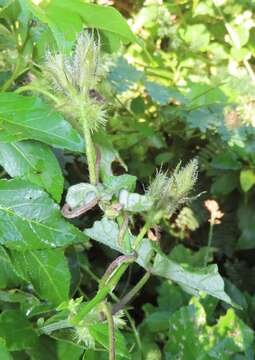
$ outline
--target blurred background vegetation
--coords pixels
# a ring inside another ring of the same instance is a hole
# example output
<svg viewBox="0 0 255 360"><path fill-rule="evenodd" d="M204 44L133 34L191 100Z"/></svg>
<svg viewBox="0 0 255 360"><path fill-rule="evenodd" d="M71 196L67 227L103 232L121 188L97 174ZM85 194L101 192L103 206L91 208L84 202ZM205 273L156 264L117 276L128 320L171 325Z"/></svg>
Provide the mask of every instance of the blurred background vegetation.
<svg viewBox="0 0 255 360"><path fill-rule="evenodd" d="M217 264L226 284L227 293L243 310L234 310L212 297L202 297L199 301L172 283L152 278L132 305L131 313L140 332L140 339L133 329L125 333L130 345L135 337L145 360L176 359L192 360L199 359L254 359L254 342L253 338L255 303L255 89L255 0L182 0L112 1L102 0L95 3L114 6L121 12L134 32L143 41L144 47L137 44L125 45L120 50L118 43L101 38L109 70L107 82L101 87L104 100L110 109L107 127L109 139L132 174L138 177L140 190L147 186L158 168L173 170L180 161L184 163L195 157L199 160L200 171L196 193L205 192L199 198L183 208L170 220L165 220L160 229L161 236L160 247L173 260L197 268L203 265L209 237L211 242L209 261ZM97 244L80 260L85 271L80 284L86 294L93 294L96 290L96 284L91 281L91 272L101 275L112 256L112 251ZM12 36L1 27L1 46L5 49L0 58L0 79L3 84L17 60L17 55ZM84 172L86 166L81 158L58 152L58 156L65 171L67 185L85 181ZM120 295L135 284L141 270L134 265L128 275L122 280L118 290ZM40 35L41 44L32 55L36 62L43 54L49 36L42 27L34 31L35 38ZM204 204L206 200L216 200L216 211L220 216L212 221L213 210ZM87 352L86 359L105 359L105 354L96 354ZM89 227L100 215L93 210L93 218L82 219ZM119 162L114 162L115 175L125 172ZM139 359L140 352L135 350L133 359ZM106 55L109 50L117 50L114 55ZM26 56L32 56L29 48Z"/></svg>

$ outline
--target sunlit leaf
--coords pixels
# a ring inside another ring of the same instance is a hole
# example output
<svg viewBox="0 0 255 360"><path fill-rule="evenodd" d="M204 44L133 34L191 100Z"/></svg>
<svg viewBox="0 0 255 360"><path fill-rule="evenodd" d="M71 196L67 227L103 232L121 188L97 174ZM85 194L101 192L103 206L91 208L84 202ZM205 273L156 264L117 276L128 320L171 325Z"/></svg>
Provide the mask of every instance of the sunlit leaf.
<svg viewBox="0 0 255 360"><path fill-rule="evenodd" d="M35 185L21 180L0 180L0 211L1 215L0 224L0 230L1 238L0 243L10 248L23 251L35 249L43 249L60 247L87 240L81 232L66 221L63 218L58 207L49 197L44 191Z"/></svg>

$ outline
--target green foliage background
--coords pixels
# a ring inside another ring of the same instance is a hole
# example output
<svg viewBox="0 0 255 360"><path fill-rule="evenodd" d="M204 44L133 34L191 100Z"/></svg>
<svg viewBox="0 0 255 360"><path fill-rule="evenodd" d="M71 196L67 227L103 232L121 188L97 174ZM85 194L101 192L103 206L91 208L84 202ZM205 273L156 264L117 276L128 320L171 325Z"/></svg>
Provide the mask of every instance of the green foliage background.
<svg viewBox="0 0 255 360"><path fill-rule="evenodd" d="M98 208L78 219L67 221L60 212L69 186L88 181L87 165L84 159L84 142L80 134L51 103L42 89L36 93L31 85L40 72L47 50L70 52L79 31L84 28L97 29L108 70L107 77L101 85L100 92L107 107L107 134L101 130L92 135L101 152L101 178L104 186L113 197L124 191L128 194L124 209L133 214L144 212L149 207L146 196L141 195L159 168L172 171L180 161L184 164L195 157L199 162L199 178L194 194L202 193L199 197L176 212L170 219L164 218L160 225L160 245L145 238L136 263L132 265L117 287L116 294L119 298L135 285L145 269L154 274L125 312L116 333L116 359L171 360L254 359L255 263L255 56L255 0L131 1L96 2L60 0L42 1L39 5L29 0L1 0L0 25L0 163L1 167L0 194L0 359L65 360L103 360L108 358L108 335L106 323L87 318L86 335L66 327L54 329L55 323L64 324L72 307L76 310L82 295L86 303L96 294L98 281L109 263L120 253L128 254L127 243L132 242L142 223L142 216L133 215L132 232L126 236L124 249L118 243L119 223ZM208 199L215 199L224 215L212 231L212 246L208 250L209 214L203 203ZM204 267L206 252L212 265ZM155 258L152 267L149 260L154 251Z"/></svg>

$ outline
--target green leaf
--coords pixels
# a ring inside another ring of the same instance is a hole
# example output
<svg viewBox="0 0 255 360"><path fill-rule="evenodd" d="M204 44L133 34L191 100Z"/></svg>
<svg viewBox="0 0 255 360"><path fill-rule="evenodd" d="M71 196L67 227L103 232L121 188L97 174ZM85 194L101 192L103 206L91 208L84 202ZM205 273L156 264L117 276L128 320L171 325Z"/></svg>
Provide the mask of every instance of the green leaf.
<svg viewBox="0 0 255 360"><path fill-rule="evenodd" d="M43 300L46 300L57 306L62 302L68 300L70 281L70 274L65 256L63 251L59 249L52 249L48 250L40 250L21 252L15 251L11 251L11 257L14 268L21 278L32 284L35 291Z"/></svg>
<svg viewBox="0 0 255 360"><path fill-rule="evenodd" d="M241 187L244 192L247 192L254 186L255 182L255 173L251 170L242 170L240 173L240 181Z"/></svg>
<svg viewBox="0 0 255 360"><path fill-rule="evenodd" d="M206 315L202 306L195 297L193 298L188 306L182 308L169 317L169 339L166 345L165 350L166 355L170 358L180 358L184 360L195 360L199 359L204 360L216 359L221 360L227 360L232 359L235 354L247 351L253 341L253 331L237 317L233 309L229 309L225 315L219 319L218 323L214 326L206 326Z"/></svg>
<svg viewBox="0 0 255 360"><path fill-rule="evenodd" d="M124 210L132 212L141 212L148 211L152 208L153 202L151 198L147 195L141 195L137 193L130 193L126 190L124 189L120 191L119 198L119 202L123 207Z"/></svg>
<svg viewBox="0 0 255 360"><path fill-rule="evenodd" d="M214 331L221 336L220 337L221 342L225 343L227 338L229 338L228 344L228 349L234 352L243 352L248 349L250 345L252 345L254 338L254 334L253 330L246 325L242 320L238 318L233 309L228 309L227 313L219 319L218 323L214 327Z"/></svg>
<svg viewBox="0 0 255 360"><path fill-rule="evenodd" d="M58 207L43 190L37 186L21 180L13 179L15 180L0 180L0 236L0 243L12 249L23 251L37 249L41 249L61 247L87 240L85 236L77 229L70 224L62 217Z"/></svg>
<svg viewBox="0 0 255 360"><path fill-rule="evenodd" d="M220 196L221 195L225 195L230 194L237 186L238 188L238 173L232 171L228 171L228 172L221 174L221 176L218 175L213 183L211 187L211 192L216 195Z"/></svg>
<svg viewBox="0 0 255 360"><path fill-rule="evenodd" d="M107 324L103 324L97 323L99 324L94 324L88 326L90 334L94 337L97 342L102 345L107 349L109 348L109 343L108 326ZM124 357L125 358L129 359L128 351L127 347L125 343L125 339L122 334L118 331L115 331L115 344L116 354Z"/></svg>
<svg viewBox="0 0 255 360"><path fill-rule="evenodd" d="M207 251L207 247L202 247L197 251L191 251L193 250L187 248L181 244L179 244L174 247L169 256L169 258L177 263L182 264L187 264L191 266L196 267L203 266L205 255L206 257ZM208 260L208 262L212 261L212 255ZM209 254L213 252L211 250L209 247Z"/></svg>
<svg viewBox="0 0 255 360"><path fill-rule="evenodd" d="M13 359L6 346L6 344L4 340L5 339L0 338L0 359L3 360L11 360Z"/></svg>
<svg viewBox="0 0 255 360"><path fill-rule="evenodd" d="M113 176L112 168L112 164L114 161L119 162L122 167L126 170L127 170L127 168L125 164L121 158L118 152L114 147L111 142L109 137L107 137L105 133L99 132L94 135L94 139L96 143L99 147L101 156L100 165L100 174L103 181L104 183L108 177L109 176Z"/></svg>
<svg viewBox="0 0 255 360"><path fill-rule="evenodd" d="M71 343L66 342L62 341L57 341L57 349L58 359L61 360L79 360L81 355L84 351L84 349L76 346Z"/></svg>
<svg viewBox="0 0 255 360"><path fill-rule="evenodd" d="M101 30L106 37L109 37L109 41L111 42L115 39L121 39L124 43L135 42L138 40L129 27L126 21L122 16L115 8L92 4L85 3L79 0L73 0L71 3L67 0L54 0L45 5L47 6L40 7L30 4L30 7L35 16L36 16L44 23L48 24L59 46L63 47L65 41L69 41L71 47L71 42L74 41L78 32L82 31L84 25L89 28Z"/></svg>
<svg viewBox="0 0 255 360"><path fill-rule="evenodd" d="M32 326L24 315L20 311L16 310L7 310L0 314L0 336L6 341L6 345L9 351L17 351L30 348L35 345L37 340L37 336L35 332L32 327Z"/></svg>
<svg viewBox="0 0 255 360"><path fill-rule="evenodd" d="M23 96L13 93L0 93L0 118L1 120L0 141L5 142L10 142L28 139L37 140L56 147L73 151L84 152L84 145L83 141L79 135L61 115L55 112L44 103L40 98L31 96Z"/></svg>
<svg viewBox="0 0 255 360"><path fill-rule="evenodd" d="M180 358L183 360L196 360L194 359L208 360L212 358L207 355L206 351L209 347L209 340L208 331L206 327L206 315L202 306L195 300L194 303L182 308L169 317L169 341L166 343L165 352L168 357L173 356L176 358Z"/></svg>
<svg viewBox="0 0 255 360"><path fill-rule="evenodd" d="M152 242L145 238L142 242L142 244L138 251L138 257L136 261L139 265L152 272L153 274L178 283L183 289L189 293L199 295L199 292L205 292L219 299L231 304L231 300L228 295L224 292L224 283L219 273L216 265L212 265L202 270L192 268L188 266L184 267L167 258L167 256L162 253L157 249L154 248ZM101 221L97 221L94 223L92 228L84 230L85 234L93 239L123 253L127 253L118 245L119 228L117 223L104 217ZM155 250L157 252L154 261L152 268L151 266L150 261ZM134 236L129 233L130 241L131 245L134 240Z"/></svg>
<svg viewBox="0 0 255 360"><path fill-rule="evenodd" d="M81 355L85 350L81 347L75 346L73 343L59 340L55 341L49 337L44 336L40 336L37 344L33 348L28 350L27 352L32 360L45 360L45 354L47 354L47 360L80 360Z"/></svg>
<svg viewBox="0 0 255 360"><path fill-rule="evenodd" d="M240 162L239 162L237 157L235 153L231 151L223 151L225 152L215 156L214 157L211 163L212 167L222 170L239 170L241 166Z"/></svg>
<svg viewBox="0 0 255 360"><path fill-rule="evenodd" d="M224 290L224 282L218 271L217 265L211 265L204 269L198 270L199 269L194 270L194 269L188 266L183 267L167 258L164 254L157 253L154 262L152 270L154 274L176 282L187 291L193 294L199 295L201 291L211 295L230 304L232 304L231 300Z"/></svg>
<svg viewBox="0 0 255 360"><path fill-rule="evenodd" d="M7 173L12 177L19 177L41 186L53 196L57 202L59 202L63 191L64 179L62 175L60 167L54 155L48 146L39 142L25 141L12 143L0 143L0 163Z"/></svg>
<svg viewBox="0 0 255 360"><path fill-rule="evenodd" d="M0 288L3 289L7 287L12 287L16 286L20 284L21 280L16 274L14 270L9 257L4 247L0 246L0 269L1 267L0 276Z"/></svg>

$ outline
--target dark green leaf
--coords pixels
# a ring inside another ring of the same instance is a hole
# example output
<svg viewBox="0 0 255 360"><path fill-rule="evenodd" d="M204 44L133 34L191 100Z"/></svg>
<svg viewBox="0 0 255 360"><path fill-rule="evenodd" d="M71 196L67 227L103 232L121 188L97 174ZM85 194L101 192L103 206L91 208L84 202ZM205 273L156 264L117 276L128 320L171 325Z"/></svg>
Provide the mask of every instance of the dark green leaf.
<svg viewBox="0 0 255 360"><path fill-rule="evenodd" d="M254 209L251 204L243 204L238 210L238 221L239 227L241 231L241 234L238 240L237 248L240 249L250 249L255 248L255 214Z"/></svg>
<svg viewBox="0 0 255 360"><path fill-rule="evenodd" d="M0 316L0 335L6 342L8 350L13 351L17 351L30 348L36 344L37 340L37 336L35 332L32 327L32 326L26 318L20 311L16 310L5 310Z"/></svg>
<svg viewBox="0 0 255 360"><path fill-rule="evenodd" d="M62 116L51 109L38 97L27 96L23 96L13 93L0 93L0 118L2 121L0 135L0 141L6 142L10 142L28 139L37 140L53 146L73 151L84 152L84 145L83 141L79 135Z"/></svg>
<svg viewBox="0 0 255 360"><path fill-rule="evenodd" d="M11 360L13 359L11 355L7 349L6 344L4 340L5 339L0 338L0 359L3 360Z"/></svg>
<svg viewBox="0 0 255 360"><path fill-rule="evenodd" d="M7 287L12 287L16 286L20 284L21 280L14 271L14 270L9 257L5 249L1 246L0 247L0 269L1 267L0 276L0 288L3 289ZM1 301L1 296L0 299Z"/></svg>
<svg viewBox="0 0 255 360"><path fill-rule="evenodd" d="M12 177L19 177L41 186L47 191L59 202L62 194L64 182L60 167L55 157L48 146L39 142L25 141L12 143L0 143L0 163L7 173Z"/></svg>
<svg viewBox="0 0 255 360"><path fill-rule="evenodd" d="M196 252L191 250L187 248L181 244L180 244L176 246L175 246L171 252L169 256L169 258L177 263L182 264L187 264L194 267L198 267L203 266L205 257L207 253L207 251L209 251L209 255L211 255L212 251L206 247L202 247L197 251ZM209 262L213 261L212 256L210 256L208 260L208 262Z"/></svg>
<svg viewBox="0 0 255 360"><path fill-rule="evenodd" d="M1 236L0 243L10 248L22 251L37 249L42 249L60 247L87 240L80 231L66 221L62 217L58 207L43 190L36 186L21 180L0 180L0 211L1 215L0 222L0 232Z"/></svg>
<svg viewBox="0 0 255 360"><path fill-rule="evenodd" d="M70 281L70 274L65 256L63 251L59 249L51 249L49 250L42 250L21 252L15 251L11 251L11 258L15 269L19 276L29 283L32 284L35 291L41 298L50 302L57 306L62 302L68 300Z"/></svg>

